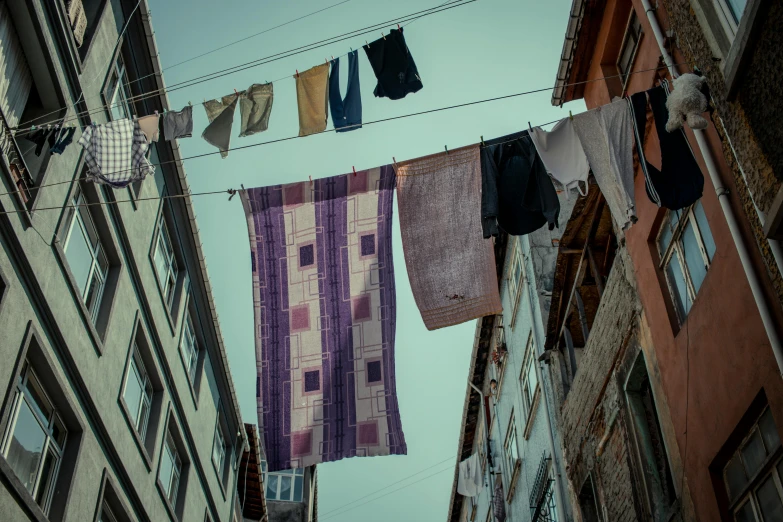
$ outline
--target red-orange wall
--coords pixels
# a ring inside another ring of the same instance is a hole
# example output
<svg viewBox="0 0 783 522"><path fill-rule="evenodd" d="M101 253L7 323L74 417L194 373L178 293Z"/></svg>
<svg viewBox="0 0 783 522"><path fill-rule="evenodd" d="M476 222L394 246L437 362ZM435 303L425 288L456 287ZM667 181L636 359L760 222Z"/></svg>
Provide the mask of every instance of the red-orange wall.
<svg viewBox="0 0 783 522"><path fill-rule="evenodd" d="M650 202L645 191L643 174L637 169L635 180L635 192L638 221L626 234L627 246L634 264L640 297L651 330L662 381L677 437L678 449L685 465L688 484L698 519L704 522L721 521L709 466L761 389L765 390L779 431L783 439L783 382L714 188L701 157L697 151L697 158L705 176L702 202L717 248L714 259L686 321L678 331L670 318L670 298L661 272L658 268L654 242L659 222L665 211ZM616 24L626 24L631 4L642 23L644 34L634 65L635 72L660 66L660 52L640 0L608 0L589 72L588 80L605 77L605 68L601 67L602 57L611 55L618 46ZM744 234L745 244L749 246L755 267L765 283L768 279L743 210L734 195L729 197ZM732 191L736 190L715 129L711 124L707 132L713 156L720 169L724 184ZM611 102L609 91L604 80L587 84L584 96L588 109ZM626 92L632 93L646 90L654 86L658 72L650 71L632 75ZM653 165L660 166L660 149L653 125L644 148L647 158ZM657 17L665 31L667 18L662 6L657 11ZM696 144L692 132L687 129L689 140L694 148ZM686 62L682 55L675 54L675 63ZM678 70L683 73L691 69L686 65L679 65ZM783 324L780 312L776 309L778 324ZM687 406L687 445L686 440L686 402Z"/></svg>

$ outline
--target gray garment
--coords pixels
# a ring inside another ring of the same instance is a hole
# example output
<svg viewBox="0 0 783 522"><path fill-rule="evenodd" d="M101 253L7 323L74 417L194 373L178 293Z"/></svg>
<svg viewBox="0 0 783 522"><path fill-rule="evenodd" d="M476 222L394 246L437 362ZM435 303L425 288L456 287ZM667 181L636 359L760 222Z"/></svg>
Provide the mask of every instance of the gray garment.
<svg viewBox="0 0 783 522"><path fill-rule="evenodd" d="M179 111L172 111L166 112L163 116L164 139L168 141L178 138L188 138L192 136L193 123L192 114L192 106L188 105Z"/></svg>
<svg viewBox="0 0 783 522"><path fill-rule="evenodd" d="M579 137L597 183L608 204L613 217L622 230L629 228L637 219L635 211L633 152L633 133L630 109L627 100L620 100L574 116L574 127Z"/></svg>
<svg viewBox="0 0 783 522"><path fill-rule="evenodd" d="M206 101L204 104L210 124L206 127L202 134L203 139L220 150L221 157L226 159L230 145L230 137L234 114L239 96L235 95L222 96L221 100L214 100Z"/></svg>
<svg viewBox="0 0 783 522"><path fill-rule="evenodd" d="M253 84L245 91L240 94L239 105L240 109L241 125L239 137L243 137L267 130L273 102L273 84L270 83L266 84Z"/></svg>

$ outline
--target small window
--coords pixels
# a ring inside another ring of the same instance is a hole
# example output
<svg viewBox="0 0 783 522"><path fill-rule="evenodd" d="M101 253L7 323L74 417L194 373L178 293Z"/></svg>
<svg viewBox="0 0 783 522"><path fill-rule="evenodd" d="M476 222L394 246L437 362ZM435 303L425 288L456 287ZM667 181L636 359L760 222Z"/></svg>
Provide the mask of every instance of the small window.
<svg viewBox="0 0 783 522"><path fill-rule="evenodd" d="M220 425L220 420L219 417L215 429L212 452L212 460L219 477L222 475L223 468L226 451L225 439Z"/></svg>
<svg viewBox="0 0 783 522"><path fill-rule="evenodd" d="M617 66L623 86L624 91L634 63L642 33L642 29L640 21L632 9L617 62Z"/></svg>
<svg viewBox="0 0 783 522"><path fill-rule="evenodd" d="M712 0L716 8L716 12L723 28L730 40L733 40L737 33L740 21L744 13L747 2L747 0Z"/></svg>
<svg viewBox="0 0 783 522"><path fill-rule="evenodd" d="M68 208L64 221L65 225L63 229L64 238L62 242L69 268L74 278L84 304L88 311L93 324L97 323L110 266L109 262L82 190L78 188L71 201L72 208Z"/></svg>
<svg viewBox="0 0 783 522"><path fill-rule="evenodd" d="M513 410L512 412L504 444L504 452L506 459L508 472L510 475L513 471L519 458L517 435L515 420Z"/></svg>
<svg viewBox="0 0 783 522"><path fill-rule="evenodd" d="M504 374L508 359L508 353L505 341L505 333L502 315L495 315L495 334L492 341L494 346L491 357L492 359L491 372L492 380L495 381L494 389L492 381L490 383L491 392L497 402L500 398L500 393L502 386Z"/></svg>
<svg viewBox="0 0 783 522"><path fill-rule="evenodd" d="M68 434L59 412L47 395L41 382L28 363L25 364L16 384L14 401L9 423L3 441L2 454L21 482L40 507L44 514L48 516Z"/></svg>
<svg viewBox="0 0 783 522"><path fill-rule="evenodd" d="M126 405L131 415L136 430L142 440L145 440L147 431L152 403L153 387L147 372L137 344L134 341L133 352L129 371L126 381L123 396Z"/></svg>
<svg viewBox="0 0 783 522"><path fill-rule="evenodd" d="M117 520L108 504L104 502L101 509L97 522L117 522Z"/></svg>
<svg viewBox="0 0 783 522"><path fill-rule="evenodd" d="M186 313L185 318L182 336L180 344L180 351L183 358L183 362L191 384L195 386L197 372L199 349L195 331L190 313Z"/></svg>
<svg viewBox="0 0 783 522"><path fill-rule="evenodd" d="M132 114L131 95L126 67L121 53L118 53L117 58L112 67L105 93L106 100L110 115L111 120L117 120L130 118Z"/></svg>
<svg viewBox="0 0 783 522"><path fill-rule="evenodd" d="M735 522L760 522L774 520L783 520L783 461L780 457L781 451L781 443L771 410L767 407L744 439L723 470L724 485L730 501Z"/></svg>
<svg viewBox="0 0 783 522"><path fill-rule="evenodd" d="M668 211L663 221L657 240L658 251L661 259L660 266L664 273L679 323L683 323L689 312L703 282L716 251L716 246L700 200L686 210Z"/></svg>
<svg viewBox="0 0 783 522"><path fill-rule="evenodd" d="M168 228L165 221L164 212L162 212L159 220L156 241L154 251L154 262L156 271L163 295L165 301L170 310L172 309L179 270Z"/></svg>
<svg viewBox="0 0 783 522"><path fill-rule="evenodd" d="M518 237L514 239L514 246L509 267L508 280L508 292L512 310L512 316L511 325L513 329L515 315L521 292L524 287L525 274L524 267L524 258L522 250L522 237Z"/></svg>
<svg viewBox="0 0 783 522"><path fill-rule="evenodd" d="M268 472L266 462L262 460L262 466L263 482L266 486L266 500L272 500L298 502L302 502L304 483L304 468L296 468L292 470L287 470L275 472Z"/></svg>
<svg viewBox="0 0 783 522"><path fill-rule="evenodd" d="M158 476L160 482L171 506L176 506L182 469L182 461L171 433L167 433L163 446Z"/></svg>
<svg viewBox="0 0 783 522"><path fill-rule="evenodd" d="M580 491L578 500L583 522L602 522L598 499L592 477L592 475L588 475Z"/></svg>
<svg viewBox="0 0 783 522"><path fill-rule="evenodd" d="M529 335L526 349L525 356L520 375L520 379L523 411L525 425L527 425L532 414L537 401L537 395L539 392L539 386L536 368L536 360L532 334L532 330Z"/></svg>

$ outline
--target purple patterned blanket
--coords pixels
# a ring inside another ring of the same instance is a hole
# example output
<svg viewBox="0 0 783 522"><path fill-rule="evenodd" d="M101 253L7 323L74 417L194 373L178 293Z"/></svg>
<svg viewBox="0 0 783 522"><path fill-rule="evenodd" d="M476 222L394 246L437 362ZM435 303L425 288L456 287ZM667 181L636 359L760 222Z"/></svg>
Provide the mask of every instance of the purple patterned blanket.
<svg viewBox="0 0 783 522"><path fill-rule="evenodd" d="M407 453L397 404L394 356L396 309L392 249L392 209L396 175L391 165L364 171L306 182L251 189L241 192L251 246L256 345L258 419L270 472L354 457Z"/></svg>

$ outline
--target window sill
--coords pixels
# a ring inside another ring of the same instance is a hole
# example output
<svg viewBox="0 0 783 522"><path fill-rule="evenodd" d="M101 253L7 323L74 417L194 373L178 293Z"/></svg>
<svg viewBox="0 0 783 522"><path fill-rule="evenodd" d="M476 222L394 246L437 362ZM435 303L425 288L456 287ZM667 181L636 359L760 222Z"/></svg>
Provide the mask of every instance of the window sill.
<svg viewBox="0 0 783 522"><path fill-rule="evenodd" d="M18 478L4 457L0 457L0 481L9 487L6 489L21 502L17 504L30 515L32 519L38 522L49 522L49 520L44 514L33 498Z"/></svg>
<svg viewBox="0 0 783 522"><path fill-rule="evenodd" d="M536 416L541 395L541 386L537 385L533 400L531 405L531 409L526 422L524 431L523 436L525 440L529 439Z"/></svg>
<svg viewBox="0 0 783 522"><path fill-rule="evenodd" d="M744 70L751 60L755 46L755 39L758 33L768 7L771 3L764 0L748 0L745 10L730 48L723 63L723 72L727 99L731 100L735 97L742 82Z"/></svg>
<svg viewBox="0 0 783 522"><path fill-rule="evenodd" d="M521 469L522 460L521 458L517 458L512 472L511 479L509 483L508 493L506 499L507 503L511 503L514 496L516 487L519 477Z"/></svg>
<svg viewBox="0 0 783 522"><path fill-rule="evenodd" d="M126 404L122 395L122 386L121 389L121 393L118 402L124 418L133 437L137 447L138 448L148 472L152 472L152 459L145 445L136 429ZM148 421L148 430L149 428L149 419Z"/></svg>

